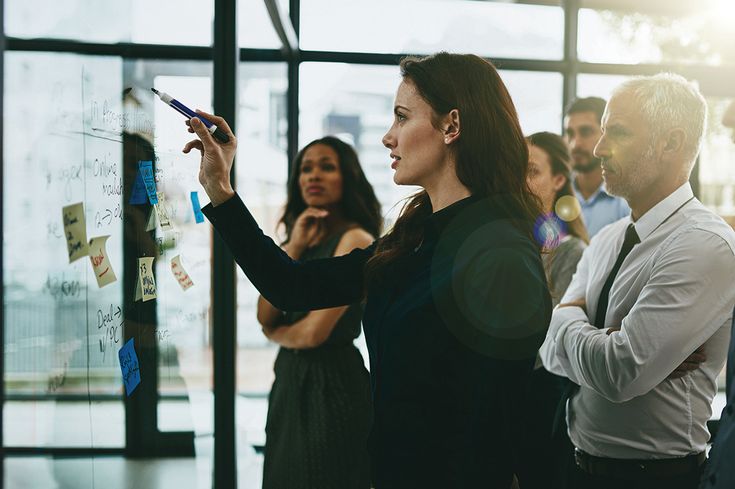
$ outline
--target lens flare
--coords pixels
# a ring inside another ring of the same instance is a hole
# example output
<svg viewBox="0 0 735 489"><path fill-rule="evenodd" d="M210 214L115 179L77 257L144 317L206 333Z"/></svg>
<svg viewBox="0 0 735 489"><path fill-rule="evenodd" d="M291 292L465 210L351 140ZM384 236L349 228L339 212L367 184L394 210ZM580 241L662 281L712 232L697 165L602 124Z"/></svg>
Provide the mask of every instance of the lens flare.
<svg viewBox="0 0 735 489"><path fill-rule="evenodd" d="M578 201L574 196L568 195L560 197L556 202L554 210L557 216L565 222L569 222L573 221L579 217L581 213L581 207Z"/></svg>
<svg viewBox="0 0 735 489"><path fill-rule="evenodd" d="M534 225L534 236L536 240L544 249L551 250L559 246L562 239L567 233L566 227L566 223L559 218L555 213L548 215L542 215L537 218Z"/></svg>

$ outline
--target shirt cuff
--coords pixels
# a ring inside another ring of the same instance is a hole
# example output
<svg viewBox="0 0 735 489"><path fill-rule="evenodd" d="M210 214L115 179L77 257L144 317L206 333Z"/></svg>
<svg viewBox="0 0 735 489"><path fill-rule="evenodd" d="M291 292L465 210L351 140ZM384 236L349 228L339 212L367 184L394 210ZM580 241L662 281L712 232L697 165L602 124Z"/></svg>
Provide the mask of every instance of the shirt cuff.
<svg viewBox="0 0 735 489"><path fill-rule="evenodd" d="M579 384L577 377L572 370L568 357L564 340L564 337L570 327L576 325L587 324L589 320L586 314L582 308L574 306L558 307L554 309L547 337L547 341L553 346L552 350L548 352L544 363L548 370L559 375L565 375L571 380Z"/></svg>
<svg viewBox="0 0 735 489"><path fill-rule="evenodd" d="M558 343L562 340L567 328L571 325L579 322L588 323L589 319L584 311L581 307L573 306L569 306L565 307L556 307L553 312L549 329Z"/></svg>

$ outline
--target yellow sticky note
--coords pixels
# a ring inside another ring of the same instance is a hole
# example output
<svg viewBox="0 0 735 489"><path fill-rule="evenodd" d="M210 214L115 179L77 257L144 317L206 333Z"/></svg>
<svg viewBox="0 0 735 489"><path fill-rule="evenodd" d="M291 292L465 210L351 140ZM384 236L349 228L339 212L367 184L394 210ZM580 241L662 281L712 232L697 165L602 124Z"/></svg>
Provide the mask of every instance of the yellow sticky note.
<svg viewBox="0 0 735 489"><path fill-rule="evenodd" d="M181 263L180 254L171 259L171 269L174 276L183 290L186 290L192 286L193 286L193 282L190 277L184 269Z"/></svg>
<svg viewBox="0 0 735 489"><path fill-rule="evenodd" d="M101 288L117 280L108 257L106 250L106 241L111 236L107 235L93 238L89 241L90 258L98 285Z"/></svg>
<svg viewBox="0 0 735 489"><path fill-rule="evenodd" d="M63 207L62 211L64 228L67 243L69 262L70 264L80 258L89 254L89 249L86 236L86 224L83 203L78 203Z"/></svg>
<svg viewBox="0 0 735 489"><path fill-rule="evenodd" d="M153 271L153 263L154 257L143 257L138 259L138 279L136 289L135 300L140 300L141 298L143 302L156 298L156 286Z"/></svg>
<svg viewBox="0 0 735 489"><path fill-rule="evenodd" d="M173 228L168 212L165 201L165 197L163 192L157 192L158 203L154 204L155 209L157 214L158 221L163 231L173 230Z"/></svg>

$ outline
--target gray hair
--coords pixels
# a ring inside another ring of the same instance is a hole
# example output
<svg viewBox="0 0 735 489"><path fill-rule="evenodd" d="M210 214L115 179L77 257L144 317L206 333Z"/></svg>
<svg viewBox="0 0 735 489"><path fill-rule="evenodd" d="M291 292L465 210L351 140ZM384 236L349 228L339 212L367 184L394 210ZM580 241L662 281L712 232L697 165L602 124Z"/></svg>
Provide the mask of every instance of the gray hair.
<svg viewBox="0 0 735 489"><path fill-rule="evenodd" d="M613 96L623 93L631 93L640 108L641 113L650 126L655 141L669 130L675 128L681 128L685 131L686 139L686 155L693 163L700 150L706 128L707 112L707 103L696 85L687 81L684 77L671 73L660 73L653 76L642 76L633 78L622 83L613 91Z"/></svg>

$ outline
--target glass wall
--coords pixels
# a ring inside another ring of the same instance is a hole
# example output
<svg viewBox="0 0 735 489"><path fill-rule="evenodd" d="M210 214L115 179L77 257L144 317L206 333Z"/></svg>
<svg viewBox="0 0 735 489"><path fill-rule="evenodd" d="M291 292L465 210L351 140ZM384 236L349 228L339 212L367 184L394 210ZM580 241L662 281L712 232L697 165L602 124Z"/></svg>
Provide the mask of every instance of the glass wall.
<svg viewBox="0 0 735 489"><path fill-rule="evenodd" d="M236 170L238 192L254 215L264 232L279 241L278 221L283 211L288 173L287 152L287 63L248 62L240 65L238 81L238 158ZM261 487L262 456L255 452L255 447L261 448L265 443L265 422L268 404L267 399L273 380L273 366L278 348L262 334L261 327L256 318L258 293L238 267L237 272L237 399L236 403L238 444L239 478L240 487Z"/></svg>
<svg viewBox="0 0 735 489"><path fill-rule="evenodd" d="M90 403L88 396L120 394L122 383L117 353L122 337L122 282L118 280L100 288L88 257L70 263L62 208L82 202L79 219L86 219L86 238L108 236L105 245L111 273L122 274L121 141L122 87L122 62L116 58L16 52L6 54L4 137L6 141L3 196L4 228L4 261L3 265L5 330L5 392L9 399L4 408L5 444L13 446L120 447L124 445L124 412L120 396L114 402ZM144 113L137 113L142 128L150 127ZM18 114L23 114L24 125L13 124ZM75 400L57 401L62 396Z"/></svg>

